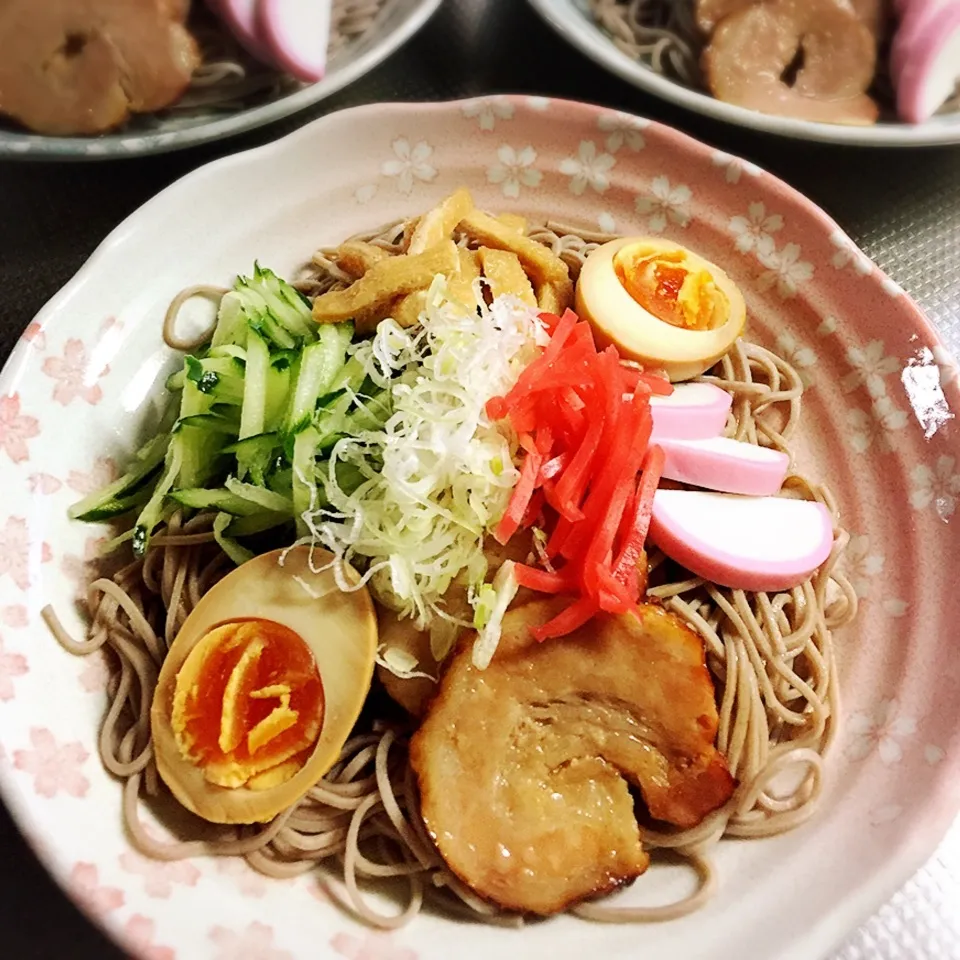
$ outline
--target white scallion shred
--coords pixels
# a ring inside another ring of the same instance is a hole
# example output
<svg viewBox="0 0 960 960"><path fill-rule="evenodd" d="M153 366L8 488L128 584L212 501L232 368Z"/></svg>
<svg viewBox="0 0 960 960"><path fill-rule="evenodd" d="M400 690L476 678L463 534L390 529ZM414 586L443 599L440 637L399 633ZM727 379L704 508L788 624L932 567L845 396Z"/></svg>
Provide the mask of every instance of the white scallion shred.
<svg viewBox="0 0 960 960"><path fill-rule="evenodd" d="M489 663L499 636L499 621L509 602L504 577L484 587L487 570L483 547L485 538L502 516L519 475L513 463L518 441L506 423L491 422L484 409L490 398L507 393L549 337L533 310L511 297L500 297L487 307L479 282L476 287L477 304L466 307L447 298L445 278L437 276L427 296L421 327L405 330L391 320L381 322L373 339L360 344L353 353L371 379L391 392L392 414L382 429L340 439L333 447L325 492L329 505L303 515L313 543L329 548L340 564L353 562L368 567L369 582L378 600L404 617L414 618L419 629L430 629L433 652L447 655L462 626L443 611L443 597L455 579L467 585L476 616L490 605L478 646L483 649L477 660ZM365 479L352 494L345 493L336 482L336 463L357 466Z"/></svg>

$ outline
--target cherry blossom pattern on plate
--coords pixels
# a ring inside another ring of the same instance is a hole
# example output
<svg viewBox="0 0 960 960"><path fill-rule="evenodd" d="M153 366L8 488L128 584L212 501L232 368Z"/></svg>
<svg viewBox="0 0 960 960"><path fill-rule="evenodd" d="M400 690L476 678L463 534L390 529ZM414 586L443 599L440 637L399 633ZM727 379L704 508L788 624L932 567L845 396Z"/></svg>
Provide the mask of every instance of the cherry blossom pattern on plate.
<svg viewBox="0 0 960 960"><path fill-rule="evenodd" d="M817 329L817 334L822 337L832 336L836 332L839 326L838 318L834 315L828 315L822 320Z"/></svg>
<svg viewBox="0 0 960 960"><path fill-rule="evenodd" d="M511 199L518 199L522 188L537 188L543 179L543 173L535 167L537 156L536 150L528 145L517 150L507 144L502 144L497 151L497 160L487 170L487 179L490 184L499 185L504 196Z"/></svg>
<svg viewBox="0 0 960 960"><path fill-rule="evenodd" d="M762 175L763 171L759 166L740 158L732 156L721 151L715 151L712 156L712 165L724 170L724 178L728 184L737 185L744 175L756 178Z"/></svg>
<svg viewBox="0 0 960 960"><path fill-rule="evenodd" d="M176 954L172 948L155 944L155 921L140 914L133 914L122 928L122 939L132 954L143 960L175 960Z"/></svg>
<svg viewBox="0 0 960 960"><path fill-rule="evenodd" d="M863 760L875 752L886 766L898 765L904 758L904 741L909 741L917 732L917 720L911 716L901 713L898 701L891 697L879 702L872 710L856 711L850 717L847 723L847 733L848 741L845 753L850 760L857 761Z"/></svg>
<svg viewBox="0 0 960 960"><path fill-rule="evenodd" d="M938 516L945 522L950 520L956 510L958 497L960 497L960 473L957 469L956 457L949 455L940 455L932 467L923 464L917 465L911 472L912 491L909 500L914 509L920 511L933 507Z"/></svg>
<svg viewBox="0 0 960 960"><path fill-rule="evenodd" d="M60 563L61 570L66 577L75 583L85 587L87 583L95 574L96 562L100 555L101 549L108 541L107 537L98 537L92 536L85 539L82 555L67 553L62 556Z"/></svg>
<svg viewBox="0 0 960 960"><path fill-rule="evenodd" d="M0 398L0 447L13 463L22 463L29 460L29 452L28 441L38 436L40 432L40 426L37 418L21 413L21 398L16 392Z"/></svg>
<svg viewBox="0 0 960 960"><path fill-rule="evenodd" d="M896 597L885 597L881 603L881 607L886 614L891 617L897 619L901 618L906 615L909 606L908 602Z"/></svg>
<svg viewBox="0 0 960 960"><path fill-rule="evenodd" d="M81 658L83 666L78 675L78 680L82 689L88 693L104 693L108 688L111 676L110 668L106 653L102 648L86 655Z"/></svg>
<svg viewBox="0 0 960 960"><path fill-rule="evenodd" d="M86 349L82 341L71 337L65 343L62 356L51 356L46 358L42 365L42 372L57 383L53 391L53 400L65 407L78 398L91 405L97 405L103 398L103 392L98 381L109 373L109 365L93 370Z"/></svg>
<svg viewBox="0 0 960 960"><path fill-rule="evenodd" d="M528 96L526 99L526 103L529 108L539 112L545 112L549 109L552 102L550 98L541 96Z"/></svg>
<svg viewBox="0 0 960 960"><path fill-rule="evenodd" d="M615 158L611 153L598 152L595 142L585 140L580 142L577 155L568 157L562 160L559 166L560 173L570 178L568 186L571 193L577 196L582 196L588 186L596 193L604 194L610 185L610 172L616 162Z"/></svg>
<svg viewBox="0 0 960 960"><path fill-rule="evenodd" d="M62 481L48 473L39 472L31 474L28 478L28 488L32 494L48 495L52 495L58 492L62 487Z"/></svg>
<svg viewBox="0 0 960 960"><path fill-rule="evenodd" d="M831 259L831 265L838 270L851 269L860 276L868 276L873 270L873 263L842 230L834 230L830 237L830 243L836 249Z"/></svg>
<svg viewBox="0 0 960 960"><path fill-rule="evenodd" d="M367 204L376 196L378 188L376 184L364 184L355 189L353 195L354 199L358 204L363 205Z"/></svg>
<svg viewBox="0 0 960 960"><path fill-rule="evenodd" d="M119 470L115 461L108 457L97 457L90 471L72 470L68 473L67 480L68 487L79 495L84 496L100 490L119 477Z"/></svg>
<svg viewBox="0 0 960 960"><path fill-rule="evenodd" d="M600 131L606 134L605 143L606 149L611 153L616 153L625 146L633 152L638 152L646 147L646 142L643 132L649 125L649 121L644 119L615 111L600 113L597 119L597 125Z"/></svg>
<svg viewBox="0 0 960 960"><path fill-rule="evenodd" d="M512 120L515 112L514 106L506 97L491 97L472 100L464 104L461 110L463 116L467 119L477 120L480 130L488 132L494 130L498 120L507 121Z"/></svg>
<svg viewBox="0 0 960 960"><path fill-rule="evenodd" d="M858 598L865 599L870 596L872 581L883 572L885 564L885 555L873 551L870 539L867 535L851 535L848 545L843 555L844 570Z"/></svg>
<svg viewBox="0 0 960 960"><path fill-rule="evenodd" d="M201 872L196 866L187 860L171 861L164 861L148 858L133 850L128 850L119 856L120 865L126 872L144 877L143 889L148 896L155 899L169 899L176 885L194 887L200 878Z"/></svg>
<svg viewBox="0 0 960 960"><path fill-rule="evenodd" d="M41 326L37 321L32 321L25 329L21 335L21 339L30 344L38 350L43 351L46 347L46 335Z"/></svg>
<svg viewBox="0 0 960 960"><path fill-rule="evenodd" d="M29 673L29 668L25 655L5 650L5 641L0 636L0 701L9 701L15 698L15 690L14 679Z"/></svg>
<svg viewBox="0 0 960 960"><path fill-rule="evenodd" d="M602 210L598 213L597 220L598 227L601 231L612 234L616 233L616 221L612 213L606 210Z"/></svg>
<svg viewBox="0 0 960 960"><path fill-rule="evenodd" d="M736 249L742 254L755 253L758 257L775 249L775 241L773 235L783 229L784 221L781 215L768 213L764 202L754 202L749 205L746 216L737 216L730 219L729 228L735 239Z"/></svg>
<svg viewBox="0 0 960 960"><path fill-rule="evenodd" d="M92 916L102 917L124 905L125 899L123 890L100 884L98 865L86 862L78 862L71 871L68 880L68 886L73 896L80 906Z"/></svg>
<svg viewBox="0 0 960 960"><path fill-rule="evenodd" d="M855 453L862 454L870 451L888 453L893 449L892 436L906 427L908 420L906 413L897 408L889 396L880 396L872 401L868 411L853 407L847 411L847 424L849 428L848 440Z"/></svg>
<svg viewBox="0 0 960 960"><path fill-rule="evenodd" d="M812 381L811 370L816 363L816 354L812 348L804 345L792 334L787 331L778 336L776 342L777 350L781 357L793 366L797 371L805 387L809 387Z"/></svg>
<svg viewBox="0 0 960 960"><path fill-rule="evenodd" d="M639 215L647 217L647 225L652 233L662 233L670 222L682 228L688 227L692 219L689 204L692 198L692 192L686 184L672 184L666 175L658 175L651 183L650 194L636 197L635 202L635 210Z"/></svg>
<svg viewBox="0 0 960 960"><path fill-rule="evenodd" d="M871 340L866 346L853 346L847 350L847 359L853 370L841 380L841 388L848 393L864 385L870 396L876 398L885 395L887 391L884 377L900 370L900 362L897 357L885 355L885 346L882 340Z"/></svg>
<svg viewBox="0 0 960 960"><path fill-rule="evenodd" d="M241 895L252 898L262 898L267 893L268 885L275 885L278 881L272 880L268 881L266 877L249 866L245 859L241 857L218 857L216 861L216 869L219 874L229 877L234 880Z"/></svg>
<svg viewBox="0 0 960 960"><path fill-rule="evenodd" d="M61 791L72 797L79 798L86 796L90 785L82 769L90 754L78 740L60 745L50 730L45 728L32 727L29 734L31 749L15 750L13 756L15 768L32 776L34 780L34 790L38 795L48 798L56 797Z"/></svg>
<svg viewBox="0 0 960 960"><path fill-rule="evenodd" d="M238 932L218 925L210 929L208 937L216 946L215 960L295 960L292 953L274 946L274 932L273 928L255 920L243 930Z"/></svg>
<svg viewBox="0 0 960 960"><path fill-rule="evenodd" d="M795 297L801 285L811 280L814 275L814 268L811 263L802 259L802 249L798 244L791 242L778 249L773 245L757 252L758 258L765 269L759 276L757 282L761 290L775 289L781 299L791 299Z"/></svg>
<svg viewBox="0 0 960 960"><path fill-rule="evenodd" d="M31 569L35 569L38 564L49 562L53 555L49 544L30 537L26 520L22 517L13 516L8 518L0 532L0 577L7 574L18 588L25 591L29 588L31 581Z"/></svg>
<svg viewBox="0 0 960 960"><path fill-rule="evenodd" d="M927 744L924 748L923 754L925 762L931 766L935 766L942 762L946 757L946 752L941 748L933 744Z"/></svg>
<svg viewBox="0 0 960 960"><path fill-rule="evenodd" d="M351 960L417 960L417 954L414 950L397 944L392 934L384 932L371 932L362 936L340 933L331 938L330 945L338 954Z"/></svg>
<svg viewBox="0 0 960 960"><path fill-rule="evenodd" d="M4 625L17 629L26 627L29 623L29 614L26 606L22 604L13 604L0 608L0 618Z"/></svg>
<svg viewBox="0 0 960 960"><path fill-rule="evenodd" d="M384 176L395 179L398 191L406 196L411 194L417 181L430 183L437 177L438 171L431 161L434 153L433 147L422 139L413 144L406 138L401 137L394 140L392 144L393 157L382 164L381 172Z"/></svg>

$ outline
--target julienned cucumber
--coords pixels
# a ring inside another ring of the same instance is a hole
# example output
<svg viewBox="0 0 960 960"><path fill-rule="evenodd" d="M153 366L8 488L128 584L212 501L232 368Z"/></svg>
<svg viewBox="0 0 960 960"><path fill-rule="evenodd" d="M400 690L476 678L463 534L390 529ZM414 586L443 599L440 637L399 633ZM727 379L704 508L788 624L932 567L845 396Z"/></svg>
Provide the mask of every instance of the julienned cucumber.
<svg viewBox="0 0 960 960"><path fill-rule="evenodd" d="M354 334L352 324L326 325L320 328L318 342L305 346L302 352L283 427L285 434L295 434L312 420L316 411L318 401L329 392L334 381L345 364L346 350Z"/></svg>
<svg viewBox="0 0 960 960"><path fill-rule="evenodd" d="M366 378L364 365L350 353L354 324L320 325L313 322L310 302L294 288L257 263L251 278L238 278L233 290L222 298L212 340L184 358L182 367L166 380L173 401L162 431L138 451L123 477L72 507L70 517L93 523L140 510L134 527L111 543L115 547L131 539L135 555L143 556L154 531L174 510L215 511L214 536L237 564L251 555L240 539L295 523L304 532L303 512L326 505L327 452L338 437L381 425L389 415L389 392L376 389ZM339 464L337 481L348 494L360 480Z"/></svg>
<svg viewBox="0 0 960 960"><path fill-rule="evenodd" d="M99 522L124 513L134 505L131 501L145 490L149 491L148 484L158 473L171 439L167 432L154 437L138 450L128 471L118 479L101 490L87 496L70 508L69 513L70 518L88 522ZM129 503L125 510L119 508L122 503Z"/></svg>

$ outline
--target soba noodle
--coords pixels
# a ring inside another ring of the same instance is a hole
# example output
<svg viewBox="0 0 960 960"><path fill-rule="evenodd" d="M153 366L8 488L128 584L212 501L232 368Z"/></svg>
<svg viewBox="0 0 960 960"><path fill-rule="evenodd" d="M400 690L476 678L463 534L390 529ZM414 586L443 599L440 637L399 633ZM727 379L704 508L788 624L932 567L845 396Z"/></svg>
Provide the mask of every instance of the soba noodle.
<svg viewBox="0 0 960 960"><path fill-rule="evenodd" d="M147 555L95 580L88 589L90 628L87 641L73 642L49 610L44 613L63 646L79 655L107 648L117 666L98 746L107 771L124 782L123 813L130 840L145 855L166 861L201 855L244 856L252 867L270 877L291 877L325 866L329 893L358 917L385 930L407 923L427 900L448 912L486 922L512 925L522 922L478 898L446 868L429 837L419 811L416 781L407 757L406 727L377 719L358 728L337 763L305 797L265 826L233 828L198 823L196 839L160 843L141 821L141 806L163 790L153 761L149 714L160 666L181 625L202 596L231 566L214 541L211 515L202 513L188 519L176 512L152 539ZM835 550L813 578L795 589L774 594L727 590L678 570L658 552L651 556L648 595L679 615L703 638L718 691L720 720L718 743L740 785L728 803L692 830L642 830L645 844L685 858L700 879L696 893L678 903L656 908L616 908L600 902L583 903L573 911L586 919L609 922L667 920L696 910L716 888L708 852L723 836L764 837L791 829L814 815L823 785L824 759L835 733L840 707L831 631L849 622L856 613L856 595L837 567L847 537L839 525L836 504L828 489L792 471L784 494L824 502L837 523ZM727 434L791 453L790 442L799 420L803 385L796 369L766 348L740 342L704 380L721 385L734 396ZM587 253L610 237L551 222L528 231L532 238L551 247L577 276ZM325 251L318 252L301 287L311 294L347 283ZM406 884L406 899L400 911L386 912L369 900L365 887L378 881ZM386 249L397 252L406 226L401 222L362 236ZM172 346L185 347L173 334L177 302L164 327ZM198 287L191 294L216 295L217 291Z"/></svg>

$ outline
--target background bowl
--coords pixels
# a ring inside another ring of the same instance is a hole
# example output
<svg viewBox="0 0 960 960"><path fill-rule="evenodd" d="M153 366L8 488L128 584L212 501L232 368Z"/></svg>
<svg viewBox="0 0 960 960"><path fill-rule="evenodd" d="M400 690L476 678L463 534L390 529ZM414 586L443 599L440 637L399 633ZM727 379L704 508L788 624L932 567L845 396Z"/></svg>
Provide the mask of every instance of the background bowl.
<svg viewBox="0 0 960 960"><path fill-rule="evenodd" d="M834 125L766 114L717 100L707 93L687 86L657 73L620 50L587 12L587 0L529 0L531 5L547 23L571 44L604 68L645 91L698 113L730 123L785 137L850 145L877 147L915 147L960 143L960 112L936 116L922 124L914 125L896 122L881 122L871 126Z"/></svg>
<svg viewBox="0 0 960 960"><path fill-rule="evenodd" d="M91 160L130 157L163 153L230 137L271 123L315 105L373 69L417 32L437 9L443 0L387 0L373 25L365 33L336 52L329 60L325 77L320 82L307 85L292 83L268 96L257 98L256 105L228 112L209 110L178 115L176 111L134 117L120 130L94 137L62 137L38 135L0 126L0 159L36 159Z"/></svg>

